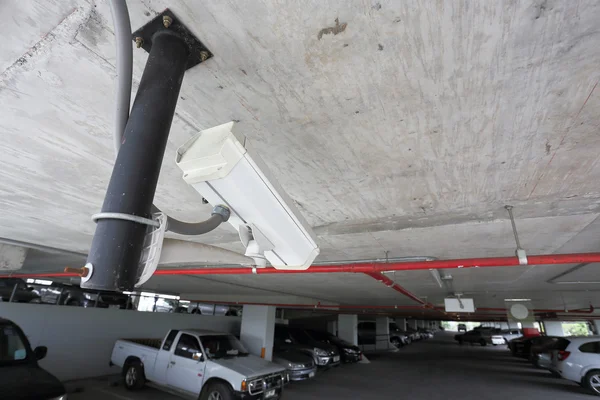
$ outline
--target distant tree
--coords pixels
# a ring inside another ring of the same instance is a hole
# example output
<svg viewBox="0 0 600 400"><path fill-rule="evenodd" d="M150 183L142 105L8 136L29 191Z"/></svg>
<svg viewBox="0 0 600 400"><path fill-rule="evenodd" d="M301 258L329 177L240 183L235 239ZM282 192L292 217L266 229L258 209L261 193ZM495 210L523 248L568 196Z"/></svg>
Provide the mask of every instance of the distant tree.
<svg viewBox="0 0 600 400"><path fill-rule="evenodd" d="M567 336L589 336L589 331L587 323L583 322L574 322L572 323L563 323L562 325L564 334Z"/></svg>

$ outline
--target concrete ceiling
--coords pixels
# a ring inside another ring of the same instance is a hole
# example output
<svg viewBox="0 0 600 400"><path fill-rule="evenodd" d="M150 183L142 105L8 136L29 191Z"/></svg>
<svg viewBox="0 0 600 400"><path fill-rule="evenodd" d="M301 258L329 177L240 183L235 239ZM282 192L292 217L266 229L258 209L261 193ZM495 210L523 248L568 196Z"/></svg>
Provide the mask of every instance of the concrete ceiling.
<svg viewBox="0 0 600 400"><path fill-rule="evenodd" d="M308 1L287 3L246 1L195 2L161 1L128 1L134 30L168 6L198 36L216 56L186 73L155 200L156 204L177 218L196 221L208 217L211 207L201 204L199 195L184 183L174 161L176 148L201 129L236 120L318 235L322 261L421 255L449 258L513 255L515 246L504 204L513 204L523 247L531 254L598 250L600 227L599 151L600 103L597 86L600 75L600 4L596 1L443 2L391 1ZM114 35L107 1L37 1L0 4L4 22L0 27L4 45L0 58L0 237L82 253L88 250L95 228L89 217L99 211L114 161L111 137L115 67ZM147 286L221 300L261 297L321 299L342 303L407 304L399 294L362 275L294 276L265 277L154 278ZM478 303L498 307L505 295L535 298L539 307L585 306L600 299L598 284L557 285L544 282L572 266L452 271L454 289L473 294ZM426 271L397 273L395 279L417 294L439 303L445 294ZM204 237L186 238L241 251L235 232L227 225ZM23 270L58 270L57 264L80 259L37 256L27 259ZM134 86L136 90L147 55L140 49L134 52ZM594 266L588 266L561 280L594 281ZM347 28L328 34L336 19Z"/></svg>

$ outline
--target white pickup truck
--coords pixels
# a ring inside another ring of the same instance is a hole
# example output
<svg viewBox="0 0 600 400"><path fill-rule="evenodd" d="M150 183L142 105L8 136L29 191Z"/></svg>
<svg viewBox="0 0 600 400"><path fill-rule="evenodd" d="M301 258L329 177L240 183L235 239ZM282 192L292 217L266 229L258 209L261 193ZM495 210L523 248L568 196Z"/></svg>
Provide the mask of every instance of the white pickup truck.
<svg viewBox="0 0 600 400"><path fill-rule="evenodd" d="M259 399L280 399L283 391L285 369L278 365L249 354L239 340L230 334L201 330L173 330L168 333L164 339L124 339L116 341L111 357L111 364L121 367L125 387L130 390L141 389L147 382L160 389L183 397L204 400Z"/></svg>

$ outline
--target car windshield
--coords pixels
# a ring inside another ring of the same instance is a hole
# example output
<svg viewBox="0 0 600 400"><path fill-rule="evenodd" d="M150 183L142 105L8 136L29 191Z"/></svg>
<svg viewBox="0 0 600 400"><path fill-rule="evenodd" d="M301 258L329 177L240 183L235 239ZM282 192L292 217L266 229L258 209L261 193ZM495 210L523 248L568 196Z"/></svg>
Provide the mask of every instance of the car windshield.
<svg viewBox="0 0 600 400"><path fill-rule="evenodd" d="M16 278L2 278L4 279L0 279L0 287L5 287L14 288L15 284L18 285L18 289L21 290L26 290L28 289L27 285L22 279Z"/></svg>
<svg viewBox="0 0 600 400"><path fill-rule="evenodd" d="M14 325L8 324L0 325L0 366L8 366L21 364L29 362L32 358L31 354L30 354L20 331Z"/></svg>
<svg viewBox="0 0 600 400"><path fill-rule="evenodd" d="M325 342L331 341L330 334L324 332L316 331L307 331L308 335L316 341Z"/></svg>
<svg viewBox="0 0 600 400"><path fill-rule="evenodd" d="M303 330L299 329L295 329L295 330L290 331L292 336L294 340L301 344L306 344L310 343L313 339Z"/></svg>
<svg viewBox="0 0 600 400"><path fill-rule="evenodd" d="M208 359L212 359L229 358L243 356L247 356L248 352L239 340L232 335L206 335L200 337L201 342Z"/></svg>

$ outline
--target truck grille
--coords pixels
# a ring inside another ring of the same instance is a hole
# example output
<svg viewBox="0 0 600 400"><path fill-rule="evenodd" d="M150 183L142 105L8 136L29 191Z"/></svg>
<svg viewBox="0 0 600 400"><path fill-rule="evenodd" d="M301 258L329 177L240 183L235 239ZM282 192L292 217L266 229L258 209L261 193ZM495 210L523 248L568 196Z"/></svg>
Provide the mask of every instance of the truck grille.
<svg viewBox="0 0 600 400"><path fill-rule="evenodd" d="M249 394L254 395L259 394L266 390L277 388L281 387L283 383L283 375L279 373L275 374L269 375L262 377L256 378L249 383Z"/></svg>

